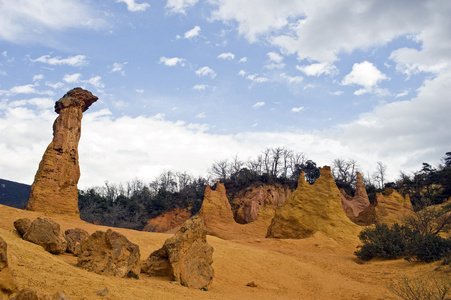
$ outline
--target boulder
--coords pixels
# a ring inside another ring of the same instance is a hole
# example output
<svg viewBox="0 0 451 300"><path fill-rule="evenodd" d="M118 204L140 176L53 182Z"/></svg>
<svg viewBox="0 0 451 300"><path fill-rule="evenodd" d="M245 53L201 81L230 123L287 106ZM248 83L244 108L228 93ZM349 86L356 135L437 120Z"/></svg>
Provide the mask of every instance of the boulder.
<svg viewBox="0 0 451 300"><path fill-rule="evenodd" d="M320 176L312 185L305 181L305 174L302 172L299 178L297 188L284 204L277 208L273 219L267 233L267 237L272 238L292 238L297 239L310 237L318 232L326 236L333 238L349 237L355 238L360 230L357 226L349 220L342 208L340 191L336 185L329 167L326 166L320 169Z"/></svg>
<svg viewBox="0 0 451 300"><path fill-rule="evenodd" d="M3 299L3 296L7 297L9 295L13 293L17 288L16 283L12 275L8 265L7 248L7 243L0 236L0 299Z"/></svg>
<svg viewBox="0 0 451 300"><path fill-rule="evenodd" d="M28 231L23 235L23 239L42 246L45 250L53 254L61 254L66 252L67 247L67 243L64 235L60 228L60 225L54 221L48 218L43 218L39 217L32 222Z"/></svg>
<svg viewBox="0 0 451 300"><path fill-rule="evenodd" d="M20 291L15 297L11 298L11 300L71 300L64 293L60 291L55 293L56 294L48 295L39 291L28 288L25 288Z"/></svg>
<svg viewBox="0 0 451 300"><path fill-rule="evenodd" d="M22 236L29 230L31 225L31 221L27 218L21 218L23 219L19 219L14 222L14 226L16 229L20 234Z"/></svg>
<svg viewBox="0 0 451 300"><path fill-rule="evenodd" d="M188 209L176 208L160 215L152 219L148 220L147 224L142 231L157 232L174 232L180 228L184 222L185 222L191 217L191 213Z"/></svg>
<svg viewBox="0 0 451 300"><path fill-rule="evenodd" d="M370 202L363 180L362 175L358 172L356 172L357 177L356 184L356 189L353 197L349 201L346 197L342 197L342 205L348 217L352 220L368 207L370 206Z"/></svg>
<svg viewBox="0 0 451 300"><path fill-rule="evenodd" d="M98 274L121 277L132 277L137 278L140 272L140 253L139 246L131 242L123 235L108 228L107 232L97 231L87 238L81 241L78 254L78 261L77 266Z"/></svg>
<svg viewBox="0 0 451 300"><path fill-rule="evenodd" d="M68 92L59 100L55 103L55 112L59 114L53 125L53 139L47 148L40 163L31 188L30 198L26 209L36 211L47 213L59 213L64 214L79 215L78 202L78 193L77 186L80 175L78 152L78 147L81 131L81 127L82 113L88 109L91 104L95 102L98 98L88 91L79 88L75 88Z"/></svg>
<svg viewBox="0 0 451 300"><path fill-rule="evenodd" d="M237 193L234 197L231 204L234 216L237 223L244 224L250 223L255 221L259 218L273 218L275 209L284 203L293 191L289 187L278 184L273 185L251 186Z"/></svg>
<svg viewBox="0 0 451 300"><path fill-rule="evenodd" d="M76 229L69 229L65 231L65 237L67 244L67 249L66 251L70 253L76 254L76 249L77 245L79 245L81 241L89 237L89 233L88 232L84 230L79 228L74 228Z"/></svg>
<svg viewBox="0 0 451 300"><path fill-rule="evenodd" d="M172 237L166 240L163 247L152 253L146 260L142 262L142 272L146 273L151 276L167 276L185 286L197 289L207 289L211 284L213 279L214 273L212 266L212 261L213 247L208 244L206 240L207 231L203 221L199 216L195 216L183 224L179 231Z"/></svg>

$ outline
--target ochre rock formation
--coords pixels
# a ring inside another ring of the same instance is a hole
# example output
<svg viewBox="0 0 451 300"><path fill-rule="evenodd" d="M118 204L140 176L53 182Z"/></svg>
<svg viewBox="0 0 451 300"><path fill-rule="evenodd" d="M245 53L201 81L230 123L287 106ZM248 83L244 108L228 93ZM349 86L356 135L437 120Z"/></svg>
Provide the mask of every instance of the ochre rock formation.
<svg viewBox="0 0 451 300"><path fill-rule="evenodd" d="M368 207L370 206L370 203L363 180L362 176L358 171L357 173L356 188L355 193L353 198L349 200L344 196L342 198L342 206L345 211L347 216L352 220Z"/></svg>
<svg viewBox="0 0 451 300"><path fill-rule="evenodd" d="M11 299L18 300L71 300L61 291L57 292L51 295L46 294L40 291L31 289L32 288L25 288L21 290L20 290L17 295L13 298Z"/></svg>
<svg viewBox="0 0 451 300"><path fill-rule="evenodd" d="M76 254L76 249L79 244L80 246L80 242L89 237L89 233L88 232L84 230L79 228L74 228L76 229L69 229L65 231L65 239L67 243L67 249L66 251L70 253Z"/></svg>
<svg viewBox="0 0 451 300"><path fill-rule="evenodd" d="M353 220L356 224L363 225L380 224L384 223L390 225L402 222L406 217L414 215L413 208L408 194L405 198L392 188L386 188L383 193L377 193L374 203L372 204L363 211Z"/></svg>
<svg viewBox="0 0 451 300"><path fill-rule="evenodd" d="M36 211L47 213L62 213L66 214L79 215L78 204L78 193L77 186L80 175L78 156L78 145L81 133L81 127L82 113L88 109L91 104L95 102L98 98L88 91L78 88L76 88L66 93L55 105L55 112L59 114L53 125L53 139L47 148L40 163L33 183L31 187L31 195L26 209Z"/></svg>
<svg viewBox="0 0 451 300"><path fill-rule="evenodd" d="M27 218L22 218L17 220L16 220L13 225L20 234L22 236L30 229L31 225L31 220Z"/></svg>
<svg viewBox="0 0 451 300"><path fill-rule="evenodd" d="M108 228L107 232L98 231L94 232L91 236L81 241L77 250L78 258L77 266L98 274L121 277L138 277L141 270L140 263L140 253L139 246L131 242L123 235Z"/></svg>
<svg viewBox="0 0 451 300"><path fill-rule="evenodd" d="M64 235L60 228L60 225L51 219L47 218L41 218L39 217L31 223L30 227L27 231L23 236L23 239L41 246L47 251L53 254L61 254L66 252L67 247L67 243Z"/></svg>
<svg viewBox="0 0 451 300"><path fill-rule="evenodd" d="M326 166L320 169L320 177L311 185L305 181L305 176L302 171L298 181L298 187L282 206L276 209L275 215L268 229L267 237L274 238L293 238L295 239L306 238L318 233L334 238L349 237L355 238L360 230L359 227L350 221L343 210L341 203L341 193L336 185L329 167Z"/></svg>
<svg viewBox="0 0 451 300"><path fill-rule="evenodd" d="M273 218L275 209L284 203L287 198L291 195L292 191L289 187L278 184L274 185L252 186L237 193L237 194L232 201L232 207L234 212L234 216L237 223L244 224L250 223L255 221L259 218L266 218L270 220Z"/></svg>
<svg viewBox="0 0 451 300"><path fill-rule="evenodd" d="M171 280L177 281L184 286L190 287L196 289L207 288L211 285L214 275L214 271L211 265L213 261L212 256L214 249L207 243L206 238L207 232L203 221L200 217L195 216L184 223L180 230L172 237L166 240L162 248L153 252L147 259L141 263L143 272L151 276L170 276Z"/></svg>
<svg viewBox="0 0 451 300"><path fill-rule="evenodd" d="M8 265L7 248L7 243L0 236L0 299L7 299L6 297L11 294L17 289L17 285L12 275Z"/></svg>
<svg viewBox="0 0 451 300"><path fill-rule="evenodd" d="M191 217L191 213L188 209L176 208L160 215L152 219L148 220L147 224L142 231L157 232L174 232L180 229L181 225Z"/></svg>

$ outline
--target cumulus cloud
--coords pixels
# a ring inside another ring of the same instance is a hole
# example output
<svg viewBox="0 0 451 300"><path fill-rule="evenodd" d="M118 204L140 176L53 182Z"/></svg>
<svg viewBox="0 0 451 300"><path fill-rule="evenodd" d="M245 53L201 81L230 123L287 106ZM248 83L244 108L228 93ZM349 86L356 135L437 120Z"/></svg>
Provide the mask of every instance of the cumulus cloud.
<svg viewBox="0 0 451 300"><path fill-rule="evenodd" d="M106 24L101 18L97 17L97 12L88 5L82 2L74 0L57 1L35 0L23 0L19 2L15 0L4 0L0 2L0 39L16 43L31 42L42 42L44 35L57 31L60 32L72 28L100 28Z"/></svg>
<svg viewBox="0 0 451 300"><path fill-rule="evenodd" d="M151 6L147 3L146 2L140 3L139 4L134 1L136 0L116 0L116 2L121 3L121 2L126 4L127 5L127 9L132 12L144 11Z"/></svg>
<svg viewBox="0 0 451 300"><path fill-rule="evenodd" d="M271 52L267 53L267 55L271 61L273 61L277 63L281 63L283 60L283 56L282 56L279 54L275 52Z"/></svg>
<svg viewBox="0 0 451 300"><path fill-rule="evenodd" d="M317 63L308 65L296 66L296 68L300 71L304 73L308 76L314 76L318 77L322 75L334 75L338 74L338 69L333 64L325 62L321 63Z"/></svg>
<svg viewBox="0 0 451 300"><path fill-rule="evenodd" d="M243 63L247 62L248 58L246 57L244 57L239 60L240 63Z"/></svg>
<svg viewBox="0 0 451 300"><path fill-rule="evenodd" d="M52 57L49 55L45 55L35 59L30 59L30 61L35 62L39 62L48 64L53 65L66 65L70 66L79 67L86 65L89 63L87 60L86 56L82 55L71 56L66 58L56 57Z"/></svg>
<svg viewBox="0 0 451 300"><path fill-rule="evenodd" d="M32 94L45 95L49 95L51 96L55 94L53 92L49 90L43 91L37 89L38 86L36 82L36 84L31 84L15 86L12 87L8 90L0 90L0 95L4 95L8 96L22 94Z"/></svg>
<svg viewBox="0 0 451 300"><path fill-rule="evenodd" d="M290 76L285 73L281 73L283 74L280 74L280 77L287 81L290 84L297 84L302 82L303 81L303 77L301 76Z"/></svg>
<svg viewBox="0 0 451 300"><path fill-rule="evenodd" d="M219 54L217 58L228 60L232 60L236 57L235 56L233 53L229 52L225 53L221 53L220 56Z"/></svg>
<svg viewBox="0 0 451 300"><path fill-rule="evenodd" d="M195 26L194 28L186 32L185 31L184 38L186 39L190 39L195 37L199 35L201 30L202 29L198 26Z"/></svg>
<svg viewBox="0 0 451 300"><path fill-rule="evenodd" d="M265 105L265 102L258 102L256 103L252 106L254 109L257 109Z"/></svg>
<svg viewBox="0 0 451 300"><path fill-rule="evenodd" d="M160 63L162 63L167 66L174 66L178 65L185 66L185 59L176 57L171 58L167 58L163 56L164 57L160 57Z"/></svg>
<svg viewBox="0 0 451 300"><path fill-rule="evenodd" d="M173 13L177 13L186 14L186 9L187 9L195 5L198 1L199 0L168 0L166 6L166 7L169 11Z"/></svg>
<svg viewBox="0 0 451 300"><path fill-rule="evenodd" d="M72 74L64 74L63 81L67 82L65 83L76 84L89 84L96 88L98 91L102 91L102 89L106 86L102 83L101 78L101 76L94 76L86 80L82 79L83 75L79 73L76 73Z"/></svg>
<svg viewBox="0 0 451 300"><path fill-rule="evenodd" d="M298 107L293 107L291 110L291 112L299 112L304 110L304 107L302 106Z"/></svg>
<svg viewBox="0 0 451 300"><path fill-rule="evenodd" d="M124 72L123 67L128 63L126 62L122 63L113 63L113 68L112 66L111 72L120 72L123 77L125 74L125 70Z"/></svg>
<svg viewBox="0 0 451 300"><path fill-rule="evenodd" d="M356 95L360 95L366 93L372 92L377 85L383 80L387 79L387 76L381 72L371 63L367 61L362 62L354 64L351 72L345 76L341 83L344 85L359 85L363 87L363 88L355 92Z"/></svg>
<svg viewBox="0 0 451 300"><path fill-rule="evenodd" d="M269 78L259 76L259 74L249 74L251 75L247 75L246 78L254 83L262 83L271 81L269 79ZM247 74L240 71L239 75L243 76Z"/></svg>
<svg viewBox="0 0 451 300"><path fill-rule="evenodd" d="M39 81L43 79L44 77L44 75L42 74L37 74L39 75L34 75L33 77L33 81Z"/></svg>
<svg viewBox="0 0 451 300"><path fill-rule="evenodd" d="M212 69L207 66L204 66L195 71L196 75L201 76L210 76L211 78L215 78L216 76L216 72Z"/></svg>

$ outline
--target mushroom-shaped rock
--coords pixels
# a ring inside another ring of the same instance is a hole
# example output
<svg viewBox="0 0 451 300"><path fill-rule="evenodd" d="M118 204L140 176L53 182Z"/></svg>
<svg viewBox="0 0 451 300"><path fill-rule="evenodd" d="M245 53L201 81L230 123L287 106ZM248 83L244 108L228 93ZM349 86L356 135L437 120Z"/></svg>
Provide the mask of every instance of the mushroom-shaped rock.
<svg viewBox="0 0 451 300"><path fill-rule="evenodd" d="M162 248L152 253L146 260L142 262L142 272L146 273L151 276L170 276L171 279L179 282L185 286L198 289L207 288L211 285L214 274L214 271L211 265L212 261L213 247L206 242L206 229L203 221L199 216L195 216L183 224L179 231L172 237L166 240Z"/></svg>
<svg viewBox="0 0 451 300"><path fill-rule="evenodd" d="M336 185L329 167L326 166L320 169L320 176L312 185L306 182L304 173L302 172L298 181L298 187L282 206L276 209L275 215L268 229L267 237L274 238L306 238L318 232L330 237L350 237L355 238L359 231L359 227L350 221L343 210L341 203L341 193Z"/></svg>
<svg viewBox="0 0 451 300"><path fill-rule="evenodd" d="M55 105L55 110L59 115L53 125L53 139L47 148L40 163L31 188L30 198L26 209L48 213L61 213L75 215L79 215L78 202L78 193L77 186L80 175L78 152L78 145L81 133L81 127L82 113L88 109L91 104L95 102L98 98L88 91L78 88L76 88L66 93Z"/></svg>
<svg viewBox="0 0 451 300"><path fill-rule="evenodd" d="M12 276L11 272L8 265L7 248L7 243L0 236L0 299L2 299L13 293L17 288L16 282Z"/></svg>
<svg viewBox="0 0 451 300"><path fill-rule="evenodd" d="M67 243L64 235L60 228L60 225L51 219L38 217L37 219L32 222L28 231L23 235L23 239L30 242L40 245L47 251L53 254L61 254L65 252L67 248Z"/></svg>
<svg viewBox="0 0 451 300"><path fill-rule="evenodd" d="M107 232L97 231L87 238L81 241L78 253L78 266L87 270L98 274L121 277L138 277L140 270L140 253L139 246L131 242L123 235L108 228Z"/></svg>

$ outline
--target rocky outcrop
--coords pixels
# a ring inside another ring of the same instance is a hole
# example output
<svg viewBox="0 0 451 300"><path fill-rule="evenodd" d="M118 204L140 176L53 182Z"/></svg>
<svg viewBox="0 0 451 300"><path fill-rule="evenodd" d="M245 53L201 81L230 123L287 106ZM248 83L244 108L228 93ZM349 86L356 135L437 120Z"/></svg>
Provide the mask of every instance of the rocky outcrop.
<svg viewBox="0 0 451 300"><path fill-rule="evenodd" d="M259 218L273 218L275 209L284 203L287 198L291 195L292 191L289 187L277 184L275 185L252 186L237 193L237 194L232 201L232 208L236 222L241 224L245 224L253 222Z"/></svg>
<svg viewBox="0 0 451 300"><path fill-rule="evenodd" d="M21 218L23 219L19 219L14 222L14 226L16 229L20 234L22 236L29 230L31 225L31 221L27 218Z"/></svg>
<svg viewBox="0 0 451 300"><path fill-rule="evenodd" d="M29 230L23 235L23 239L30 242L40 245L47 251L53 254L61 254L65 252L67 248L67 243L65 237L60 228L59 224L48 218L41 218L39 217L31 223Z"/></svg>
<svg viewBox="0 0 451 300"><path fill-rule="evenodd" d="M353 198L349 200L343 196L342 199L342 206L345 211L347 216L352 220L368 207L370 206L370 202L363 180L362 176L358 171L356 174L357 176L355 193Z"/></svg>
<svg viewBox="0 0 451 300"><path fill-rule="evenodd" d="M298 187L282 206L276 209L275 215L268 229L267 237L274 238L293 238L297 239L309 237L319 232L329 237L356 237L359 231L358 226L351 222L343 211L340 192L336 185L329 167L325 166L320 171L321 176L311 185L305 181L305 176L302 172L298 181Z"/></svg>
<svg viewBox="0 0 451 300"><path fill-rule="evenodd" d="M402 222L406 217L414 215L412 204L408 195L404 197L395 190L391 188L386 188L383 193L377 193L374 203L372 204L359 214L353 221L357 224L367 226L365 225L378 224L386 224L390 225Z"/></svg>
<svg viewBox="0 0 451 300"><path fill-rule="evenodd" d="M76 250L77 246L81 244L79 243L90 236L88 232L84 230L79 228L74 228L76 229L69 229L65 231L65 237L67 244L67 252L75 254L77 253Z"/></svg>
<svg viewBox="0 0 451 300"><path fill-rule="evenodd" d="M40 163L31 188L30 198L26 209L48 213L62 213L75 215L79 215L78 204L78 193L77 186L80 175L78 156L78 145L81 133L81 127L82 113L88 109L91 104L95 102L98 98L88 91L78 88L76 88L66 93L55 105L55 112L59 114L53 125L53 139L47 148Z"/></svg>
<svg viewBox="0 0 451 300"><path fill-rule="evenodd" d="M16 282L12 276L11 272L8 265L7 248L7 243L0 236L0 299L6 298L6 297L14 292L17 288Z"/></svg>
<svg viewBox="0 0 451 300"><path fill-rule="evenodd" d="M166 232L177 231L182 225L185 222L191 217L191 213L188 209L176 208L172 210L162 214L152 219L148 220L147 224L142 231L157 232Z"/></svg>
<svg viewBox="0 0 451 300"><path fill-rule="evenodd" d="M207 289L211 284L213 279L214 273L212 266L212 261L213 248L207 243L206 238L207 231L203 221L200 217L195 216L184 223L178 232L172 237L166 240L162 248L152 253L146 260L142 262L142 272L146 273L151 276L167 276L185 286L197 289Z"/></svg>
<svg viewBox="0 0 451 300"><path fill-rule="evenodd" d="M81 241L80 245L80 249L78 253L78 261L77 266L98 274L121 277L138 277L140 270L140 253L139 246L131 242L123 235L108 228L107 232L98 231L94 232L91 236Z"/></svg>

